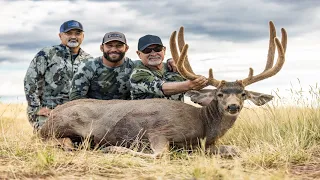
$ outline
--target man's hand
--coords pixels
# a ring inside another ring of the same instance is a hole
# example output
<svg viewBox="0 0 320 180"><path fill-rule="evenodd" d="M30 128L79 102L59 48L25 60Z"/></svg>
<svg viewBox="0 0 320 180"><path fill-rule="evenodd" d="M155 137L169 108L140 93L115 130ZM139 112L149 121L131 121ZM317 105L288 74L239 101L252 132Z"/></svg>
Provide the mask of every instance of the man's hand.
<svg viewBox="0 0 320 180"><path fill-rule="evenodd" d="M170 57L167 61L167 65L170 71L175 72L177 72L177 67L173 59L171 58Z"/></svg>
<svg viewBox="0 0 320 180"><path fill-rule="evenodd" d="M48 117L50 115L51 109L48 109L47 107L43 107L38 111L37 115L46 116Z"/></svg>
<svg viewBox="0 0 320 180"><path fill-rule="evenodd" d="M199 77L191 81L192 80L189 80L190 84L190 90L199 90L207 86L208 86L208 82L207 78L203 76L199 76Z"/></svg>

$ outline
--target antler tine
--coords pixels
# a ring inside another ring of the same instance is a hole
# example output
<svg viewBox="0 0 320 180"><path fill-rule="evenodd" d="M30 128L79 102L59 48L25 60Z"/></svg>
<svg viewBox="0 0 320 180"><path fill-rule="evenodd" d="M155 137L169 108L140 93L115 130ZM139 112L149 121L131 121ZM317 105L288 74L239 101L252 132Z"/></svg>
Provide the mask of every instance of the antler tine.
<svg viewBox="0 0 320 180"><path fill-rule="evenodd" d="M258 81L260 81L264 79L268 78L278 73L281 69L285 61L285 54L284 49L281 44L281 43L278 38L275 38L275 43L278 50L278 59L274 67L271 68L267 70L262 72L262 73L255 76L252 76L253 72L252 68L250 68L250 72L249 77L243 80L243 85L246 86L247 86Z"/></svg>
<svg viewBox="0 0 320 180"><path fill-rule="evenodd" d="M275 48L274 38L276 37L276 32L275 27L272 21L269 22L270 30L270 36L269 45L268 58L264 72L265 71L269 69L272 68L274 62ZM286 52L287 42L287 34L285 29L283 28L281 28L281 43L284 50L284 52Z"/></svg>
<svg viewBox="0 0 320 180"><path fill-rule="evenodd" d="M209 70L209 73L208 84L214 86L214 87L218 87L220 85L221 81L216 80L213 76L213 71L211 67Z"/></svg>
<svg viewBox="0 0 320 180"><path fill-rule="evenodd" d="M265 71L269 69L272 68L272 67L274 63L275 47L274 39L276 36L276 32L274 24L272 21L269 21L269 30L270 32L269 47L267 61L265 68L264 72Z"/></svg>
<svg viewBox="0 0 320 180"><path fill-rule="evenodd" d="M192 70L189 63L190 62L186 63L185 62L187 54L188 46L187 44L184 44L184 39L182 38L181 40L181 36L183 36L183 27L181 27L179 32L178 36L180 36L180 45L182 44L184 45L181 51L181 52L180 56L179 56L176 43L176 31L173 32L170 38L170 48L172 56L177 65L177 69L180 74L181 75L185 78L191 80L193 80L199 77L192 72L190 72L190 68ZM186 69L185 65L188 64L189 66L190 67ZM182 30L182 34L181 32Z"/></svg>
<svg viewBox="0 0 320 180"><path fill-rule="evenodd" d="M283 28L281 28L282 37L281 42L282 46L284 50L284 52L286 52L287 44L287 33L285 29Z"/></svg>
<svg viewBox="0 0 320 180"><path fill-rule="evenodd" d="M170 39L170 49L172 57L175 63L177 64L179 57L179 56L176 44L176 39L175 41L176 37L176 31L175 31L171 34Z"/></svg>
<svg viewBox="0 0 320 180"><path fill-rule="evenodd" d="M184 63L184 62L186 58L185 58L187 54L188 46L188 44L185 44L182 50L177 64L177 68L179 72L183 77L187 79L192 80L196 79L198 76L199 75L194 75L196 74L190 72L185 68Z"/></svg>
<svg viewBox="0 0 320 180"><path fill-rule="evenodd" d="M178 33L178 44L180 52L181 52L185 44L184 37L184 28L185 27L181 26ZM188 58L188 56L185 57L184 65L187 70L191 73L195 74L190 65Z"/></svg>
<svg viewBox="0 0 320 180"><path fill-rule="evenodd" d="M172 56L174 59L178 59L177 64L176 62L178 71L184 78L191 80L193 80L199 77L199 75L197 75L193 72L191 67L188 61L187 56L188 44L185 44L184 39L184 28L182 27L181 26L178 35L178 42L181 53L180 56L178 54L175 40L176 32L176 31L173 32L170 38L170 47L172 55ZM213 78L213 73L211 68L209 71L209 73L208 84L213 86L217 87L220 85L221 81L219 81Z"/></svg>

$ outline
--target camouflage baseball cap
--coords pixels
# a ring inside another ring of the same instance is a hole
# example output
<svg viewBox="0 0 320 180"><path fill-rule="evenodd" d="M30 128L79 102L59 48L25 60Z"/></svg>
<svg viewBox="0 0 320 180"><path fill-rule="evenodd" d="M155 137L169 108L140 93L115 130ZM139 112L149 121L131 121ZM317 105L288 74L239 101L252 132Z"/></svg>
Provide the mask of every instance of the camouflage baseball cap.
<svg viewBox="0 0 320 180"><path fill-rule="evenodd" d="M73 29L77 29L83 31L83 27L81 23L77 21L73 20L71 20L64 22L60 27L60 32L65 32L69 31Z"/></svg>
<svg viewBox="0 0 320 180"><path fill-rule="evenodd" d="M111 41L119 41L124 43L124 44L128 43L126 42L126 38L124 34L119 32L108 32L110 33L106 33L103 38L102 43L103 44L107 43Z"/></svg>

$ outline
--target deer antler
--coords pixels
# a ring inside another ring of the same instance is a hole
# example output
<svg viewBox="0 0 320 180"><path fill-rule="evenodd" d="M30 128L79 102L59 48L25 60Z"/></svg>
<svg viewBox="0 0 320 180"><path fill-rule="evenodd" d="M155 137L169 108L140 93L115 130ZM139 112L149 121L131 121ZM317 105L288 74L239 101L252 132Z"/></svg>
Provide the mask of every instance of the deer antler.
<svg viewBox="0 0 320 180"><path fill-rule="evenodd" d="M253 76L253 69L251 68L249 69L249 73L248 77L242 80L243 86L247 86L251 84L262 80L273 76L278 73L281 69L285 61L285 53L287 45L287 34L284 28L281 29L282 35L282 39L280 44L280 42L276 36L276 32L275 27L272 21L269 22L270 32L270 36L269 45L268 56L265 68L265 70L261 73L255 76ZM273 67L274 62L275 46L277 47L278 53L278 58L276 63Z"/></svg>
<svg viewBox="0 0 320 180"><path fill-rule="evenodd" d="M184 27L180 27L178 34L178 44L180 52L182 52L182 50L185 44L184 37ZM186 55L184 63L183 63L185 67L190 73L195 74L192 69L189 63L188 56Z"/></svg>
<svg viewBox="0 0 320 180"><path fill-rule="evenodd" d="M170 46L172 57L177 65L178 72L185 78L191 80L193 80L200 76L196 75L193 71L188 60L187 56L188 44L185 44L184 37L184 28L182 27L181 26L178 35L178 41L179 49L181 53L179 57L177 46L176 43L176 31L173 32L170 38ZM208 84L217 87L219 86L221 81L219 81L213 78L213 73L211 68L210 67L209 72Z"/></svg>
<svg viewBox="0 0 320 180"><path fill-rule="evenodd" d="M197 79L198 75L194 74L187 58L187 54L188 44L185 44L183 39L182 41L181 37L183 34L183 30L181 30L182 27L181 26L178 37L179 35L180 37L180 46L183 46L180 56L179 56L177 48L176 40L176 31L173 32L170 38L170 48L172 56L172 57L177 65L177 69L180 74L185 78L191 80ZM187 66L189 67L187 70L185 64L189 64ZM182 32L182 35L181 34Z"/></svg>
<svg viewBox="0 0 320 180"><path fill-rule="evenodd" d="M208 84L218 88L221 84L221 82L224 82L222 81L216 80L213 76L213 71L211 67L209 70L209 73Z"/></svg>

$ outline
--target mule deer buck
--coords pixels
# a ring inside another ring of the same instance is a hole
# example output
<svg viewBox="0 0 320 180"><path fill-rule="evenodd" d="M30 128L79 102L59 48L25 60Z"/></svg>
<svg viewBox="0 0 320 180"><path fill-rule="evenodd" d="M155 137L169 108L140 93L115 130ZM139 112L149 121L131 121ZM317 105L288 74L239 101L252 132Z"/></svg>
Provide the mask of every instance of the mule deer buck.
<svg viewBox="0 0 320 180"><path fill-rule="evenodd" d="M212 69L209 70L209 84L217 88L216 89L199 91L191 91L187 93L193 102L200 103L203 107L199 108L182 102L163 99L125 100L103 100L83 99L69 102L59 106L53 110L51 115L40 131L40 135L45 139L52 137L61 138L90 137L95 145L104 146L110 151L126 151L143 155L155 157L161 156L171 143L178 147L182 147L188 149L191 147L198 147L200 139L205 139L205 147L210 151L216 151L215 142L221 137L233 126L242 108L245 100L250 100L256 105L260 106L271 100L273 96L245 90L246 86L273 76L280 71L285 61L285 53L287 41L287 35L285 29L281 29L282 34L282 38L281 42L277 39L274 25L270 20L270 35L269 48L266 66L264 71L257 75L253 75L253 69L250 68L248 77L242 80L237 80L233 82L229 82L222 80L218 80L213 77ZM193 72L187 58L187 52L188 46L184 41L184 33L182 27L178 34L178 45L181 52L179 57L176 41L176 32L173 32L170 39L170 45L172 56L176 62L179 72L187 79L194 80L197 76ZM149 142L152 150L154 154L147 154L133 151L127 148L134 143L136 139ZM276 47L278 51L278 59L274 66L274 57Z"/></svg>

